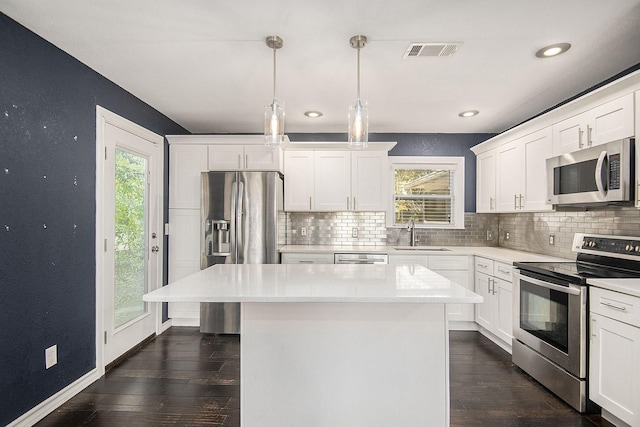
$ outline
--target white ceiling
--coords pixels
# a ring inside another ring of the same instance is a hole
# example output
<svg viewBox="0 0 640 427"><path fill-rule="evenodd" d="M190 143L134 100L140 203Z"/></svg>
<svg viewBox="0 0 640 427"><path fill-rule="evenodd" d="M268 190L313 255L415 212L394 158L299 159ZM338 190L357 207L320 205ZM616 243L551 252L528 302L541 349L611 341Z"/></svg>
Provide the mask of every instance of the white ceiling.
<svg viewBox="0 0 640 427"><path fill-rule="evenodd" d="M263 41L268 34L282 36L285 46L277 52L277 97L284 102L286 113L285 132L346 132L348 106L356 97L356 50L349 46L350 37L361 33L370 40L361 53L361 95L369 104L370 132L435 133L494 133L506 129L640 62L640 0L268 0L0 0L0 11L26 26L194 133L262 133L263 106L272 102L272 52ZM410 42L463 42L461 48L452 57L401 59ZM573 44L569 52L555 58L539 59L534 54L539 48L559 41ZM462 119L457 113L470 109L481 111L477 117ZM321 110L325 116L312 120L302 114L308 110Z"/></svg>

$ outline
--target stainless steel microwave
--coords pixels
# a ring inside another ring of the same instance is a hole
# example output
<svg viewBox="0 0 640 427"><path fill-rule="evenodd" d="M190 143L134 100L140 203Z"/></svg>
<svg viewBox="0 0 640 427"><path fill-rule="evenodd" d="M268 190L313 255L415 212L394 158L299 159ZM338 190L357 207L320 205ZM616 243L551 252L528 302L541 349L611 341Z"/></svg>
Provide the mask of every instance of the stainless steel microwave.
<svg viewBox="0 0 640 427"><path fill-rule="evenodd" d="M558 205L580 205L620 203L633 201L634 182L635 144L633 139L627 138L546 159L547 177L547 195L550 203Z"/></svg>

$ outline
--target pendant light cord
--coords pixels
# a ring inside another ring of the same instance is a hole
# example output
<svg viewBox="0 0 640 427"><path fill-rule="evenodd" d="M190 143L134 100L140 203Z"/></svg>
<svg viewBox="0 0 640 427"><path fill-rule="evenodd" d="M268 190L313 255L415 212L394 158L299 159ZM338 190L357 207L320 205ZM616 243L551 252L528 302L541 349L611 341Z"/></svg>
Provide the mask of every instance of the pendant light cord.
<svg viewBox="0 0 640 427"><path fill-rule="evenodd" d="M273 52L273 98L275 101L276 97L276 50L277 50L274 45Z"/></svg>
<svg viewBox="0 0 640 427"><path fill-rule="evenodd" d="M357 50L357 97L358 103L360 100L360 47L358 47Z"/></svg>

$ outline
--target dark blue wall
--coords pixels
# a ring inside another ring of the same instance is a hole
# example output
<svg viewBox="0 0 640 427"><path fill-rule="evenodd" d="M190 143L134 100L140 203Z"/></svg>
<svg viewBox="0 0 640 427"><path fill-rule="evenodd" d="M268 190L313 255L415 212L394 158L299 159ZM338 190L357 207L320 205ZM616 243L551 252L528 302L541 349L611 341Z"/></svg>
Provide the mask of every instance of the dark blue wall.
<svg viewBox="0 0 640 427"><path fill-rule="evenodd" d="M95 208L95 141L96 105L100 105L161 135L189 133L180 126L73 58L0 13L0 326L0 425L5 425L96 367L95 342ZM58 364L49 370L44 370L44 348L58 344Z"/></svg>
<svg viewBox="0 0 640 427"><path fill-rule="evenodd" d="M476 165L475 156L470 148L496 135L494 134L416 134L394 133L377 133L369 135L369 141L386 142L397 142L396 146L389 152L390 156L461 156L465 158L465 212L476 212ZM288 133L290 141L317 141L338 142L347 141L347 134L334 133L328 134Z"/></svg>

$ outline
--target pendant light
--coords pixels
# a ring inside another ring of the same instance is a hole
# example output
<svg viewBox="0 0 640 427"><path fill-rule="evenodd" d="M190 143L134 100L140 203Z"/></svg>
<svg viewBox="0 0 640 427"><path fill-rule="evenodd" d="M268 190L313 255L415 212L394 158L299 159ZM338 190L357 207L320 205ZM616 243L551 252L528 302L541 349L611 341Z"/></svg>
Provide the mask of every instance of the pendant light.
<svg viewBox="0 0 640 427"><path fill-rule="evenodd" d="M366 102L362 102L360 98L360 49L364 47L367 42L367 38L361 35L351 36L350 43L351 47L357 49L357 97L355 102L349 106L348 119L349 124L348 135L348 139L349 147L354 148L366 148L368 141L368 109Z"/></svg>
<svg viewBox="0 0 640 427"><path fill-rule="evenodd" d="M283 39L278 36L270 36L266 38L266 45L273 50L273 102L269 105L265 106L264 113L264 127L265 145L275 148L283 143L284 135L284 108L282 104L276 100L276 50L283 46Z"/></svg>

